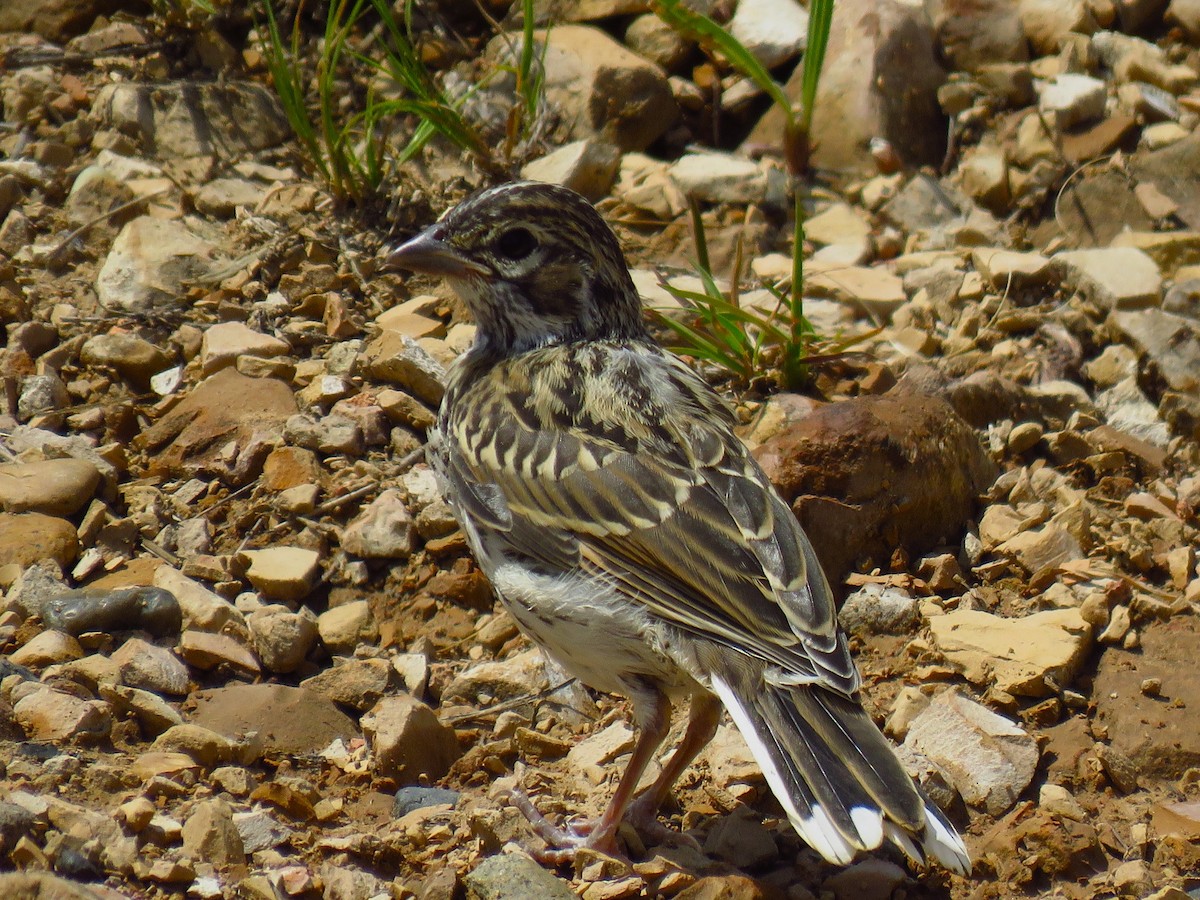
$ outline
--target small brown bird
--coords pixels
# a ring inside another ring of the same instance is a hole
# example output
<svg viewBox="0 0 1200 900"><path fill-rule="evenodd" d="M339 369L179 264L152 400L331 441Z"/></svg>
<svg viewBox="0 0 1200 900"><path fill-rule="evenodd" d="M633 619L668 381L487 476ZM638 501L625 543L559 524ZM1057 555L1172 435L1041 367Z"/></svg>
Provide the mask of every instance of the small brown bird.
<svg viewBox="0 0 1200 900"><path fill-rule="evenodd" d="M586 836L552 828L521 795L517 803L565 861L581 846L613 852L622 820L649 825L678 777L715 733L722 705L745 737L770 786L798 834L830 862L845 864L889 839L918 864L931 856L953 872L969 872L969 855L957 832L907 775L891 747L859 704L860 679L836 620L834 599L807 537L737 435L730 410L699 376L652 340L616 237L587 200L564 187L520 181L477 193L389 255L388 265L446 277L478 323L476 342L453 366L437 425L430 432L429 456L478 562L521 629L570 672L595 689L629 697L640 736L608 809ZM635 799L636 784L669 730L673 698L691 700L687 731L651 787Z"/></svg>

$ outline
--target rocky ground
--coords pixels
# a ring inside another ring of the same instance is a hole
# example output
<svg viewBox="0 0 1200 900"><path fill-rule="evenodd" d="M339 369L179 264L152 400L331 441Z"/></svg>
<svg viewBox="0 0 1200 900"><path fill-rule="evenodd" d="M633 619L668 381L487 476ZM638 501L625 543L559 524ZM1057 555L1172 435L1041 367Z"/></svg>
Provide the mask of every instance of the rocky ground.
<svg viewBox="0 0 1200 900"><path fill-rule="evenodd" d="M38 0L0 8L0 324L0 874L0 896L415 898L944 898L1200 896L1200 579L1196 557L1200 504L1200 7L1178 0L1032 0L839 2L816 120L806 308L821 335L863 335L858 354L818 368L804 396L712 377L737 407L747 439L807 529L840 591L871 708L928 790L962 827L977 864L970 879L909 871L888 851L839 871L801 846L729 724L685 776L664 819L696 844L653 847L626 833L631 863L583 854L574 869L546 870L524 854L540 844L505 798L519 784L553 817L597 813L633 745L624 702L571 685L519 636L470 559L420 453L451 360L472 341L472 326L440 286L378 273L378 252L496 174L435 145L395 180L391 209L339 207L302 166L244 11L161 4L153 15L98 1ZM716 271L728 273L743 246L746 284L790 278L787 180L778 162L780 123L751 85L628 1L597 0L547 9L546 102L533 137L497 163L587 192L619 231L649 305L677 307L658 279L692 285L687 196L700 201ZM507 46L487 20L507 8L444 2L418 15L425 57L449 86L497 74ZM804 12L790 0L742 0L709 8L784 81L804 44ZM497 78L467 106L484 133L502 135L512 87Z"/></svg>

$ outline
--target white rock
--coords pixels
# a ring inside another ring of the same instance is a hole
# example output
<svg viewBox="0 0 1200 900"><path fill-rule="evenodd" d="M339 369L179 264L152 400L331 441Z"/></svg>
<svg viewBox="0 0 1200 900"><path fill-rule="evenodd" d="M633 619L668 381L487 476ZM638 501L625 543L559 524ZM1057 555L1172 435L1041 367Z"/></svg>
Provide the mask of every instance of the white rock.
<svg viewBox="0 0 1200 900"><path fill-rule="evenodd" d="M251 583L266 599L287 602L298 602L308 595L316 581L319 571L320 555L316 551L304 548L280 546L244 552L251 562L246 574Z"/></svg>
<svg viewBox="0 0 1200 900"><path fill-rule="evenodd" d="M999 816L1009 809L1033 778L1039 757L1036 741L1014 723L962 695L955 687L938 696L911 724L904 746L917 751L942 768L967 803L985 808L990 815Z"/></svg>
<svg viewBox="0 0 1200 900"><path fill-rule="evenodd" d="M580 193L593 202L608 196L621 159L620 151L612 145L595 139L585 139L565 145L540 158L525 165L521 171L522 178L531 180L564 185Z"/></svg>
<svg viewBox="0 0 1200 900"><path fill-rule="evenodd" d="M1110 247L1065 251L1055 254L1052 258L1068 288L1078 291L1088 299L1107 310L1140 308L1157 305L1161 297L1162 279L1159 269L1152 258L1142 250L1132 247Z"/></svg>
<svg viewBox="0 0 1200 900"><path fill-rule="evenodd" d="M772 68L798 55L803 51L807 41L808 13L796 0L740 0L733 16L726 26L729 32L767 68Z"/></svg>
<svg viewBox="0 0 1200 900"><path fill-rule="evenodd" d="M687 154L670 166L669 175L685 194L706 202L744 205L754 203L781 207L787 195L786 175L775 166L724 153L708 151Z"/></svg>
<svg viewBox="0 0 1200 900"><path fill-rule="evenodd" d="M201 344L201 356L202 374L207 375L235 363L239 356L250 354L259 357L274 357L288 354L291 346L285 341L253 330L240 322L224 322L209 326L204 332Z"/></svg>
<svg viewBox="0 0 1200 900"><path fill-rule="evenodd" d="M1039 91L1039 107L1061 131L1098 119L1103 115L1107 94L1105 81L1080 74L1064 73L1042 84Z"/></svg>

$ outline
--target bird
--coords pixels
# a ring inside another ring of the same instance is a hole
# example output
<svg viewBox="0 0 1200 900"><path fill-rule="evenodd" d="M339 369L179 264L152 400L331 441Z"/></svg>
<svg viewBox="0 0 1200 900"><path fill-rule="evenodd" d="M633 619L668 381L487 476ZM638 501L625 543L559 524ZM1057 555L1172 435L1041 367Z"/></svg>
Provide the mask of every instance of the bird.
<svg viewBox="0 0 1200 900"><path fill-rule="evenodd" d="M464 533L468 548L520 629L569 673L593 689L627 697L638 734L629 761L603 814L587 828L557 829L518 791L513 800L549 845L542 858L567 863L584 847L619 855L618 832L622 821L651 826L679 776L714 736L724 708L744 738L795 832L826 860L842 866L890 841L917 866L934 860L956 874L970 873L970 854L954 826L913 781L861 703L861 679L837 621L835 600L810 541L734 429L734 412L700 375L653 339L616 235L589 201L565 186L519 180L478 191L385 256L384 266L442 277L459 295L477 325L474 343L452 365L436 423L428 432L428 460ZM675 703L688 703L688 726L651 786L635 797L637 785L668 735Z"/></svg>

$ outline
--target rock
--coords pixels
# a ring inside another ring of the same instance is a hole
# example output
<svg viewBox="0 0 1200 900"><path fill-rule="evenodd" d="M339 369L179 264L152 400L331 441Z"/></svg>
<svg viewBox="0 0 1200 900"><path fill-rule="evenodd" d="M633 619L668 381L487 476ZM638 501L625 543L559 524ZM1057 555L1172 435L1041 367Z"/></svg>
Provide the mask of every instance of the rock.
<svg viewBox="0 0 1200 900"><path fill-rule="evenodd" d="M1091 34L1099 28L1086 0L1019 0L1018 9L1023 29L1035 53L1041 55L1057 53L1072 34Z"/></svg>
<svg viewBox="0 0 1200 900"><path fill-rule="evenodd" d="M1106 310L1136 309L1157 304L1161 297L1162 281L1157 265L1145 252L1131 247L1117 247L1065 251L1055 254L1052 259L1067 288L1080 292L1087 299Z"/></svg>
<svg viewBox="0 0 1200 900"><path fill-rule="evenodd" d="M104 85L96 95L92 111L106 127L130 135L154 158L166 160L199 156L233 157L280 144L293 135L276 96L265 86L253 83L224 80L219 82L197 83L191 81L146 83L120 82Z"/></svg>
<svg viewBox="0 0 1200 900"><path fill-rule="evenodd" d="M383 331L362 350L362 363L372 378L398 385L426 403L435 406L439 405L445 391L446 373L445 366L434 358L416 340L394 331Z"/></svg>
<svg viewBox="0 0 1200 900"><path fill-rule="evenodd" d="M1194 40L1200 37L1200 3L1195 0L1171 0L1165 15L1166 20L1179 26Z"/></svg>
<svg viewBox="0 0 1200 900"><path fill-rule="evenodd" d="M182 633L177 650L181 658L193 668L206 671L224 666L254 676L261 674L261 666L256 656L246 645L227 635L195 630L189 630Z"/></svg>
<svg viewBox="0 0 1200 900"><path fill-rule="evenodd" d="M610 764L621 755L631 752L635 743L635 734L625 722L617 721L576 743L567 753L567 762L583 774L594 785L599 785L607 778L611 771Z"/></svg>
<svg viewBox="0 0 1200 900"><path fill-rule="evenodd" d="M737 5L733 16L724 27L765 67L771 69L801 54L807 42L808 12L794 0L744 0Z"/></svg>
<svg viewBox="0 0 1200 900"><path fill-rule="evenodd" d="M752 160L714 151L688 153L671 165L668 171L670 177L684 194L709 203L727 203L744 205L750 203L764 204L776 208L782 207L787 199L786 177L782 170Z"/></svg>
<svg viewBox="0 0 1200 900"><path fill-rule="evenodd" d="M33 637L22 646L7 657L15 665L24 666L36 669L41 669L54 664L81 658L84 654L78 642L71 636L59 631L47 630Z"/></svg>
<svg viewBox="0 0 1200 900"><path fill-rule="evenodd" d="M837 255L845 264L857 265L867 260L871 251L872 224L856 209L847 203L834 203L804 222L806 239L825 246L820 250L815 258L826 260L833 254L830 248L838 248Z"/></svg>
<svg viewBox="0 0 1200 900"><path fill-rule="evenodd" d="M46 559L54 560L60 567L67 567L77 559L79 552L78 534L71 523L63 519L33 512L18 514L0 513L0 559L24 568Z"/></svg>
<svg viewBox="0 0 1200 900"><path fill-rule="evenodd" d="M1103 413L1112 429L1165 451L1170 441L1170 432L1166 423L1159 418L1157 407L1149 401L1140 389L1136 375L1130 375L1096 396L1096 405Z"/></svg>
<svg viewBox="0 0 1200 900"><path fill-rule="evenodd" d="M397 790L392 809L392 817L397 819L415 810L432 806L448 804L453 807L461 796L459 792L443 788L433 787L405 786Z"/></svg>
<svg viewBox="0 0 1200 900"><path fill-rule="evenodd" d="M369 602L364 600L348 602L330 609L320 615L317 621L318 632L324 645L333 653L352 653L361 641L373 639L376 635L375 627L371 620Z"/></svg>
<svg viewBox="0 0 1200 900"><path fill-rule="evenodd" d="M835 583L863 557L886 563L898 545L918 554L957 533L974 513L974 500L994 479L996 472L974 433L944 401L922 395L893 393L879 397L861 397L821 407L787 431L761 445L754 454L786 501L792 504L830 579Z"/></svg>
<svg viewBox="0 0 1200 900"><path fill-rule="evenodd" d="M386 660L376 659L350 660L323 671L301 683L301 687L326 697L342 705L364 712L376 704L390 688L392 668Z"/></svg>
<svg viewBox="0 0 1200 900"><path fill-rule="evenodd" d="M40 615L47 626L76 636L88 632L113 632L125 630L143 630L158 638L178 634L182 624L182 612L178 601L169 591L154 587L136 586L108 591L83 590L71 591L49 598L42 606Z"/></svg>
<svg viewBox="0 0 1200 900"><path fill-rule="evenodd" d="M443 725L429 707L414 698L403 695L382 698L361 720L364 733L372 745L375 771L381 776L394 778L403 783L415 783L421 775L433 780L441 778L460 755L457 739L453 729Z"/></svg>
<svg viewBox="0 0 1200 900"><path fill-rule="evenodd" d="M771 834L763 825L760 818L751 810L743 808L741 811L719 818L708 831L704 846L705 852L719 859L750 869L772 862L778 858L778 850Z"/></svg>
<svg viewBox="0 0 1200 900"><path fill-rule="evenodd" d="M131 715L136 719L144 735L148 737L155 737L183 722L181 714L164 699L148 691L116 684L100 683L97 687L97 693L104 700L110 704L115 714L123 717Z"/></svg>
<svg viewBox="0 0 1200 900"><path fill-rule="evenodd" d="M1038 528L1021 531L994 548L997 554L1013 558L1023 566L1031 575L1056 568L1070 561L1083 558L1086 553L1077 538L1061 525L1051 522Z"/></svg>
<svg viewBox="0 0 1200 900"><path fill-rule="evenodd" d="M249 378L228 367L205 379L161 419L134 439L134 446L151 454L149 473L206 472L235 481L246 481L258 473L263 461L277 442L283 425L297 411L291 388L284 382L269 378Z"/></svg>
<svg viewBox="0 0 1200 900"><path fill-rule="evenodd" d="M100 480L100 472L92 463L85 460L68 458L0 465L0 508L10 513L35 512L53 516L71 516L90 501Z"/></svg>
<svg viewBox="0 0 1200 900"><path fill-rule="evenodd" d="M559 25L549 30L536 32L537 53L542 53L545 99L561 112L563 127L570 139L598 138L625 151L643 151L675 122L678 111L665 74L658 66L629 51L599 29L576 25ZM512 47L521 43L501 34L488 45L487 55L494 59L509 59Z"/></svg>
<svg viewBox="0 0 1200 900"><path fill-rule="evenodd" d="M51 374L26 376L22 381L17 406L18 417L21 421L26 422L40 415L58 412L70 404L70 397L65 385L57 375Z"/></svg>
<svg viewBox="0 0 1200 900"><path fill-rule="evenodd" d="M342 454L353 457L362 455L364 447L364 438L361 426L356 422L341 415L329 415L317 420L310 416L298 414L289 418L286 423L284 432L286 439L305 448L318 451L324 454Z"/></svg>
<svg viewBox="0 0 1200 900"><path fill-rule="evenodd" d="M1063 73L1041 84L1038 93L1038 108L1061 132L1100 118L1104 112L1107 90L1104 81L1086 75Z"/></svg>
<svg viewBox="0 0 1200 900"><path fill-rule="evenodd" d="M113 724L111 710L107 703L97 700L85 700L72 694L39 685L36 689L13 704L14 717L29 739L34 741L63 742L70 740L102 740L110 734Z"/></svg>
<svg viewBox="0 0 1200 900"><path fill-rule="evenodd" d="M193 202L198 212L216 218L230 218L234 216L238 208L253 209L267 196L269 190L266 186L247 179L239 178L217 178L204 184L193 197Z"/></svg>
<svg viewBox="0 0 1200 900"><path fill-rule="evenodd" d="M832 891L836 900L890 900L908 879L908 873L895 863L877 858L867 858L850 866L826 879L822 884L822 892Z"/></svg>
<svg viewBox="0 0 1200 900"><path fill-rule="evenodd" d="M875 172L876 164L870 150L872 138L887 141L906 165L937 164L944 154L946 126L935 95L947 76L939 64L932 30L924 8L895 0L841 0L833 20L814 112L812 134L821 136L813 151L813 163L820 168L840 171ZM782 146L784 115L774 105L755 126L747 140L750 145ZM802 66L796 67L784 90L794 105L801 102Z"/></svg>
<svg viewBox="0 0 1200 900"><path fill-rule="evenodd" d="M359 735L357 725L329 700L304 689L282 685L261 684L257 685L238 685L196 692L192 722L231 739L237 739L254 732L266 751L302 756L318 753L336 739L347 741Z"/></svg>
<svg viewBox="0 0 1200 900"><path fill-rule="evenodd" d="M269 358L284 355L290 352L290 345L285 341L253 330L240 322L222 322L205 328L201 345L201 356L202 372L206 376L235 363L239 357L246 355Z"/></svg>
<svg viewBox="0 0 1200 900"><path fill-rule="evenodd" d="M721 875L701 878L675 895L676 900L772 900L776 895L775 889L760 883L744 875Z"/></svg>
<svg viewBox="0 0 1200 900"><path fill-rule="evenodd" d="M986 709L953 689L942 692L911 724L903 746L917 751L942 768L967 803L985 808L990 815L999 816L1009 809L1031 781L1036 770L1039 754L1035 740L1010 721Z"/></svg>
<svg viewBox="0 0 1200 900"><path fill-rule="evenodd" d="M168 649L151 644L139 638L131 638L111 654L112 660L120 666L122 681L132 687L139 687L155 693L182 696L188 694L189 678L186 666Z"/></svg>
<svg viewBox="0 0 1200 900"><path fill-rule="evenodd" d="M152 745L155 750L160 752L181 754L204 768L208 768L232 762L239 754L238 738L230 738L203 726L193 723L185 723L169 728L157 737Z"/></svg>
<svg viewBox="0 0 1200 900"><path fill-rule="evenodd" d="M875 584L868 584L847 596L838 613L838 618L842 628L852 635L863 636L874 634L906 634L914 630L920 622L919 601L906 591L899 588Z"/></svg>
<svg viewBox="0 0 1200 900"><path fill-rule="evenodd" d="M95 288L99 301L107 308L140 313L155 311L161 307L178 308L184 304L187 288L194 283L202 283L228 261L219 258L217 247L191 231L181 221L141 216L130 221L121 229L96 277Z"/></svg>
<svg viewBox="0 0 1200 900"><path fill-rule="evenodd" d="M959 167L959 177L963 191L973 200L994 213L1001 214L1007 210L1012 199L1007 156L1000 150L985 145L981 145L965 155Z"/></svg>
<svg viewBox="0 0 1200 900"><path fill-rule="evenodd" d="M465 877L468 900L523 900L534 897L544 900L578 900L568 882L559 879L528 856L514 854L501 854L485 859Z"/></svg>
<svg viewBox="0 0 1200 900"><path fill-rule="evenodd" d="M414 536L413 520L407 506L397 490L387 489L365 507L357 517L347 525L342 534L341 545L346 552L366 559L406 559L412 553Z"/></svg>
<svg viewBox="0 0 1200 900"><path fill-rule="evenodd" d="M1141 356L1152 362L1158 375L1170 390L1192 395L1200 393L1200 325L1190 319L1157 309L1147 309L1130 312L1116 312L1109 318L1113 329L1133 346Z"/></svg>
<svg viewBox="0 0 1200 900"><path fill-rule="evenodd" d="M84 226L96 220L107 220L118 226L123 225L131 216L136 214L135 193L119 176L102 166L90 165L81 170L72 183L65 205L68 219L74 227Z"/></svg>
<svg viewBox="0 0 1200 900"><path fill-rule="evenodd" d="M443 702L458 699L481 705L518 698L538 693L547 686L547 677L542 655L539 650L529 650L503 660L480 663L458 674L444 689L442 695Z"/></svg>
<svg viewBox="0 0 1200 900"><path fill-rule="evenodd" d="M1116 646L1107 648L1100 659L1093 695L1097 699L1096 722L1108 732L1109 748L1118 756L1127 759L1140 778L1174 781L1190 768L1200 765L1200 694L1188 673L1192 671L1200 628L1192 616L1176 616L1161 622L1152 622L1140 631L1141 650L1131 651ZM1142 682L1151 678L1157 678L1161 685L1158 696L1149 696L1142 691Z"/></svg>
<svg viewBox="0 0 1200 900"><path fill-rule="evenodd" d="M66 877L62 877L45 871L30 871L0 874L0 896L37 900L99 900L112 900L112 895L108 893L102 894L92 888ZM20 10L24 3L15 7ZM69 9L75 8L68 4Z"/></svg>
<svg viewBox="0 0 1200 900"><path fill-rule="evenodd" d="M953 69L974 72L989 64L1018 62L1028 58L1028 47L1016 4L1007 0L986 0L980 3L967 0L939 0L928 7L936 37L944 55Z"/></svg>
<svg viewBox="0 0 1200 900"><path fill-rule="evenodd" d="M640 153L626 153L621 158L617 183L613 190L613 194L632 207L646 211L663 220L673 219L687 208L687 199L669 176L670 165ZM653 281L657 285L657 274Z"/></svg>
<svg viewBox="0 0 1200 900"><path fill-rule="evenodd" d="M91 337L84 343L81 353L82 360L89 365L112 368L123 377L140 386L148 385L152 376L169 368L172 360L163 350L147 341L134 335L122 333L109 333Z"/></svg>
<svg viewBox="0 0 1200 900"><path fill-rule="evenodd" d="M250 563L245 575L256 590L269 600L296 603L305 598L311 592L320 572L320 555L314 550L297 547L278 547L245 551Z"/></svg>
<svg viewBox="0 0 1200 900"><path fill-rule="evenodd" d="M570 143L551 152L545 156L526 164L521 171L522 178L567 186L595 202L608 195L616 175L621 155L617 148L602 141L587 139Z"/></svg>
<svg viewBox="0 0 1200 900"><path fill-rule="evenodd" d="M239 610L226 600L170 566L157 567L153 575L154 586L166 590L175 598L181 612L183 627L214 632L247 633L244 617Z"/></svg>
<svg viewBox="0 0 1200 900"><path fill-rule="evenodd" d="M928 623L935 644L947 661L961 669L970 681L982 684L993 684L1011 694L1025 696L1048 696L1067 687L1086 660L1092 644L1091 628L1077 609L1069 608L1034 613L1020 618L1005 618L975 610L958 610L930 618Z"/></svg>
<svg viewBox="0 0 1200 900"><path fill-rule="evenodd" d="M642 57L658 65L668 72L678 72L687 61L690 54L695 48L695 44L685 36L654 14L644 14L636 17L629 25L624 34L624 43L626 47Z"/></svg>
<svg viewBox="0 0 1200 900"><path fill-rule="evenodd" d="M883 319L889 319L907 300L902 279L883 268L831 263L806 267L805 292L819 298L827 297L867 311Z"/></svg>
<svg viewBox="0 0 1200 900"><path fill-rule="evenodd" d="M200 800L184 823L182 828L183 850L193 858L210 862L215 866L222 867L245 864L246 856L241 836L235 826L232 808L225 801L218 799Z"/></svg>
<svg viewBox="0 0 1200 900"><path fill-rule="evenodd" d="M316 615L306 606L294 612L282 605L269 605L256 610L247 616L247 621L253 640L255 650L267 671L284 674L295 671L301 665L316 642L318 634Z"/></svg>

